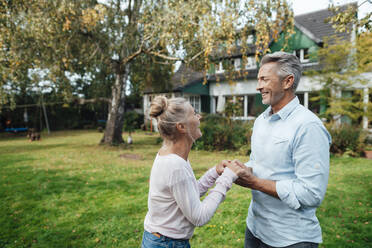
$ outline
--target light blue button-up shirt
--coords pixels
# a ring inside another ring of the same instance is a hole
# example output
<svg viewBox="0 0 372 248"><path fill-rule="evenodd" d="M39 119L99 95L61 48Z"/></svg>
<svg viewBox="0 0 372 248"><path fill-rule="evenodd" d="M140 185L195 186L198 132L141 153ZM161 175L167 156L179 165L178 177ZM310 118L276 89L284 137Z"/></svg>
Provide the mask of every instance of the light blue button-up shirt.
<svg viewBox="0 0 372 248"><path fill-rule="evenodd" d="M248 213L247 224L252 234L268 245L282 247L305 241L318 243L322 242L321 228L315 213L317 208L323 200L328 182L329 170L329 148L331 141L331 137L319 118L300 104L296 96L292 101L275 114L271 114L271 107L267 108L255 121L251 141L252 150L250 160L246 165L253 168L253 173L260 178L276 181L276 190L280 200L258 190L252 190L252 198Z"/></svg>

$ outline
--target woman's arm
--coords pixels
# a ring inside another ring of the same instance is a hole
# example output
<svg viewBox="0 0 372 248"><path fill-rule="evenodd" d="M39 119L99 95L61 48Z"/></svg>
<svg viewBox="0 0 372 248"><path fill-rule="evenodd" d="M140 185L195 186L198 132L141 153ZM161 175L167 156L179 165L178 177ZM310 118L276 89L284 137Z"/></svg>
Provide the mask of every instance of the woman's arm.
<svg viewBox="0 0 372 248"><path fill-rule="evenodd" d="M196 226L202 226L206 224L211 218L214 214L219 204L224 200L226 193L231 187L233 182L237 179L237 175L233 171L226 167L223 173L216 181L216 185L201 203L199 196L199 191L191 177L185 177L184 171L180 170L175 171L173 179L176 179L171 186L172 193L176 201L182 212L189 221Z"/></svg>
<svg viewBox="0 0 372 248"><path fill-rule="evenodd" d="M229 163L231 161L223 160L222 162L211 168L197 181L199 192L199 196L202 197L208 190L210 188L213 186L217 178L222 174L224 170L225 164Z"/></svg>

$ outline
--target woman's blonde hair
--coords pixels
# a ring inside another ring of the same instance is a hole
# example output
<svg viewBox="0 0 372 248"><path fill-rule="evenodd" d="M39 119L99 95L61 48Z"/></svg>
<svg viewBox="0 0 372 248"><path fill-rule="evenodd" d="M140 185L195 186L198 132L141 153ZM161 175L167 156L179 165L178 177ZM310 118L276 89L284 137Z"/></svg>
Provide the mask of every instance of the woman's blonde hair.
<svg viewBox="0 0 372 248"><path fill-rule="evenodd" d="M187 100L183 98L176 98L168 99L163 96L157 96L151 103L150 111L149 116L157 119L157 123L160 134L164 138L173 141L177 140L179 134L176 127L176 123L181 123L185 121L187 116L187 108L186 106Z"/></svg>

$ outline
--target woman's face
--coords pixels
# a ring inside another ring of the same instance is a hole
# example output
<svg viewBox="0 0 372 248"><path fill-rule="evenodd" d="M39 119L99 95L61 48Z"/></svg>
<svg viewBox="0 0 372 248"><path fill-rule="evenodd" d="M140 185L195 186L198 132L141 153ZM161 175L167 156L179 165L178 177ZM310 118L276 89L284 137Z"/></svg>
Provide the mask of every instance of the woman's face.
<svg viewBox="0 0 372 248"><path fill-rule="evenodd" d="M200 124L200 120L201 116L195 112L194 108L192 107L190 103L187 103L188 112L187 113L187 126L189 134L190 135L192 140L194 141L200 138L202 135L200 128L199 129Z"/></svg>

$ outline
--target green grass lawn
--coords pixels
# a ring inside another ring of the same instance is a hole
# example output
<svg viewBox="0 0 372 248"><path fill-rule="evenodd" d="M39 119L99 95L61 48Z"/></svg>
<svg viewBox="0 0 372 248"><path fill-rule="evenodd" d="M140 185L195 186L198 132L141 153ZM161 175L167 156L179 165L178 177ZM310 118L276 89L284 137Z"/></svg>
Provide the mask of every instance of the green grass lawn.
<svg viewBox="0 0 372 248"><path fill-rule="evenodd" d="M25 137L4 137L0 139L0 247L139 247L143 230L143 222L147 209L148 180L153 160L160 145L156 143L157 135L146 135L140 132L134 135L134 144L129 147L104 147L97 145L102 135L94 131L70 131L66 132L55 132L48 136L44 134L40 142L28 142ZM372 161L361 158L332 158L329 184L325 200L317 212L323 231L324 242L320 247L371 247L372 239ZM243 247L246 215L251 196L249 190L234 185L212 219L206 226L196 229L190 244L194 247ZM247 157L237 155L231 152L217 152L191 151L190 160L197 178L220 160L237 158L247 162ZM139 155L140 159L130 159L120 155L133 154Z"/></svg>

